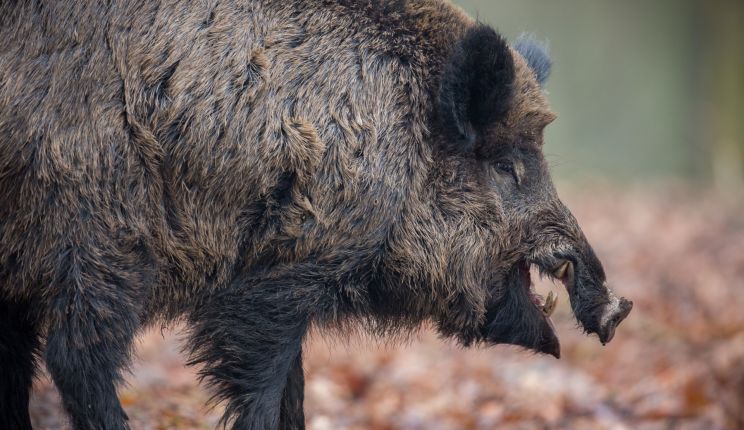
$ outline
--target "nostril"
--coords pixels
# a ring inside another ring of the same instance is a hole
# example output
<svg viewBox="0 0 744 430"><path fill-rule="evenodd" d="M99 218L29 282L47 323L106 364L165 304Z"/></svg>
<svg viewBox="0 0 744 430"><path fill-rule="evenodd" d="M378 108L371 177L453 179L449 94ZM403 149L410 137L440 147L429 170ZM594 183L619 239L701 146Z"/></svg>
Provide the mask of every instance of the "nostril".
<svg viewBox="0 0 744 430"><path fill-rule="evenodd" d="M625 315L619 314L612 318L610 324L612 327L616 327L625 317Z"/></svg>
<svg viewBox="0 0 744 430"><path fill-rule="evenodd" d="M621 298L621 302L620 307L621 310L617 317L618 317L616 323L617 324L618 324L622 321L628 316L631 311L633 307L633 302L628 300L624 298Z"/></svg>
<svg viewBox="0 0 744 430"><path fill-rule="evenodd" d="M633 306L632 302L624 298L619 299L613 297L617 302L609 304L606 309L605 321L602 327L602 333L600 333L600 341L605 344L611 341L614 336L617 327L629 314Z"/></svg>

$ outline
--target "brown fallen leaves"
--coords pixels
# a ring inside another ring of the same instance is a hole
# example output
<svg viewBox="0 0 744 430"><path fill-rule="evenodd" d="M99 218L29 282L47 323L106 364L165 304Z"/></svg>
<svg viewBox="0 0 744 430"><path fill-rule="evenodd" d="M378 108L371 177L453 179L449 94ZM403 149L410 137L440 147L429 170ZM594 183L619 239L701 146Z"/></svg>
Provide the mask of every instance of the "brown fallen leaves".
<svg viewBox="0 0 744 430"><path fill-rule="evenodd" d="M426 329L400 346L363 339L348 342L311 336L306 355L306 413L309 430L372 430L527 429L744 429L744 201L688 189L624 190L619 189L566 190L571 207L602 260L615 291L635 301L634 310L607 347L577 330L562 287L540 280L538 290L557 292L561 299L553 318L562 342L562 360L538 356L510 347L464 350L440 339ZM143 338L128 386L121 388L121 399L135 429L212 429L220 418L220 408L206 409L209 394L196 383L196 370L184 368L175 332L152 331ZM66 428L58 397L47 377L37 381L31 407L36 428Z"/></svg>

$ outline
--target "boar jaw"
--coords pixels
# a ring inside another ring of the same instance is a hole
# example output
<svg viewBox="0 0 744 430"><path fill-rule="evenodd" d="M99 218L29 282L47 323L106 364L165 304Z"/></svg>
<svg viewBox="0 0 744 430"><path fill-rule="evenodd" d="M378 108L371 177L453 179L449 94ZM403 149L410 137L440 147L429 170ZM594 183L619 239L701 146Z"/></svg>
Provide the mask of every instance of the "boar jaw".
<svg viewBox="0 0 744 430"><path fill-rule="evenodd" d="M508 275L501 295L493 302L489 304L486 316L486 323L484 327L484 337L488 342L496 344L509 344L521 346L542 353L551 355L560 359L560 344L550 317L555 305L555 299L551 296L543 302L543 298L534 291L534 285L531 280L530 271L530 264L522 260L513 266Z"/></svg>

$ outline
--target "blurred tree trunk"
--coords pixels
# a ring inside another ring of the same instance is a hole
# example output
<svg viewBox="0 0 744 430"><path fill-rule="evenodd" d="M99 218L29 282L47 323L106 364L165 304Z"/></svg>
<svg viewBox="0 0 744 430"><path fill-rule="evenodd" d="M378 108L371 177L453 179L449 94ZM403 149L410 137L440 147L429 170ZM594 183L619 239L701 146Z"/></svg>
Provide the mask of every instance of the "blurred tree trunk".
<svg viewBox="0 0 744 430"><path fill-rule="evenodd" d="M705 86L709 104L708 120L710 143L710 155L712 179L717 187L726 190L744 190L744 5L744 0L698 0L704 32L700 36L705 40L701 45L705 51L703 55L707 78Z"/></svg>

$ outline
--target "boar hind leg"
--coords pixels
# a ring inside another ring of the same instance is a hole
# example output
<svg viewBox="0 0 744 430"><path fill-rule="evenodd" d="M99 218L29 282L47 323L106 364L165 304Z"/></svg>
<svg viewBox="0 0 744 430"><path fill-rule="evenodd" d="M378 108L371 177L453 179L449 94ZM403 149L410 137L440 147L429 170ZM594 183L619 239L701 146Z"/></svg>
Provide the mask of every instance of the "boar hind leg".
<svg viewBox="0 0 744 430"><path fill-rule="evenodd" d="M235 281L231 286L214 296L191 315L192 331L190 364L204 364L203 374L215 391L216 398L227 402L223 423L232 425L232 429L251 430L275 430L279 428L283 397L288 380L292 381L290 409L296 414L299 406L294 402L301 401L294 390L299 382L294 364L298 363L302 342L307 326L307 314L304 309L311 300L303 299L302 287L297 287L290 282L273 280L249 281ZM293 415L286 425L296 423L297 417Z"/></svg>
<svg viewBox="0 0 744 430"><path fill-rule="evenodd" d="M280 413L280 421L279 430L305 430L303 403L304 401L304 370L302 364L301 350L297 355L290 369L287 381L282 398Z"/></svg>
<svg viewBox="0 0 744 430"><path fill-rule="evenodd" d="M0 299L0 429L15 429L24 430L31 429L31 425L28 410L29 393L36 367L36 356L39 345L39 339L35 320L31 313L31 307L25 303L13 302Z"/></svg>
<svg viewBox="0 0 744 430"><path fill-rule="evenodd" d="M143 281L133 271L127 272L122 264L123 258L112 264L101 252L90 252L78 248L67 251L65 264L49 304L47 343L44 356L48 370L61 395L64 408L70 416L73 428L77 430L109 429L116 430L128 429L127 418L118 400L116 386L121 380L121 371L128 362L134 335L138 328L139 322L137 303L143 303L133 294Z"/></svg>

